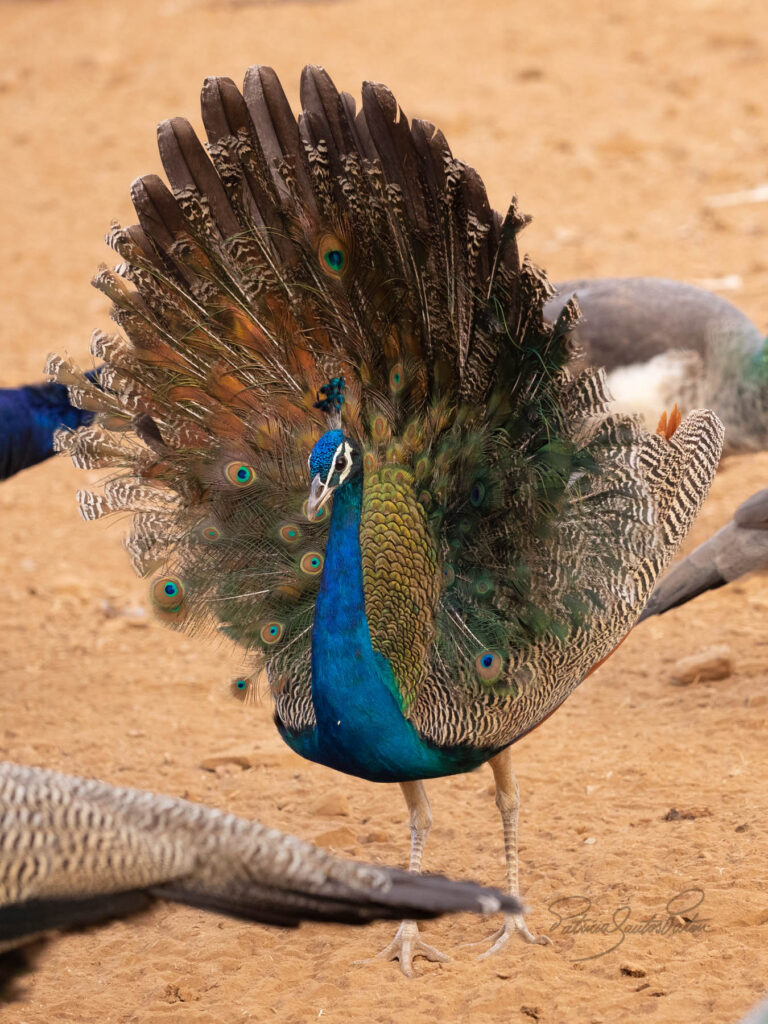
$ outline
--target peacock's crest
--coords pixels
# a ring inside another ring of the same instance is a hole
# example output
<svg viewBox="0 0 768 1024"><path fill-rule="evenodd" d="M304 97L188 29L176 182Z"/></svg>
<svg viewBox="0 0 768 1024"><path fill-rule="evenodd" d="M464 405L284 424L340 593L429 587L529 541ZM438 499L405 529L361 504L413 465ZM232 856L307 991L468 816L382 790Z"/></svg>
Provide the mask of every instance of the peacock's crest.
<svg viewBox="0 0 768 1024"><path fill-rule="evenodd" d="M102 493L80 496L87 519L123 509L134 516L128 548L138 572L151 577L152 602L166 621L183 628L219 627L265 662L282 718L298 729L311 721L311 632L335 489L361 473L364 482L360 530L366 614L374 649L392 665L404 711L428 733L434 700L461 708L477 697L523 699L537 671L537 650L550 665L571 645L598 659L622 633L672 542L657 559L661 519L643 456L647 438L633 419L610 414L600 372L571 373L569 331L579 312L570 302L553 326L542 317L548 282L528 259L519 260L516 237L526 222L514 200L503 218L491 209L478 174L453 156L441 132L426 121L408 121L386 87L366 82L361 110L318 68L306 68L301 81L302 114L296 121L273 71L257 66L247 72L242 95L229 79L208 78L201 93L208 153L185 120L166 121L157 132L170 190L156 175L139 178L131 188L139 225L113 228L107 239L123 261L114 271L102 270L94 283L111 297L121 337L95 333L91 350L105 365L97 386L60 358L50 364L79 406L99 412L96 424L59 438L80 466L113 469Z"/></svg>
<svg viewBox="0 0 768 1024"><path fill-rule="evenodd" d="M328 418L332 427L339 428L341 421L341 410L344 403L344 392L346 384L344 377L337 377L332 379L320 388L314 407L320 409Z"/></svg>

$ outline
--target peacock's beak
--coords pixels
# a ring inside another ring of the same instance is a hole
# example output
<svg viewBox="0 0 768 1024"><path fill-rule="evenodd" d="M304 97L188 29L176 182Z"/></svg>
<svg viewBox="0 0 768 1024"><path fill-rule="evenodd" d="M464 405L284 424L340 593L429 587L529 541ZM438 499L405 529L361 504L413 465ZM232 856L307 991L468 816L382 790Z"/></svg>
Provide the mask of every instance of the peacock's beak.
<svg viewBox="0 0 768 1024"><path fill-rule="evenodd" d="M321 478L318 473L313 479L311 484L310 493L306 503L306 516L309 521L314 521L319 510L327 498L331 490Z"/></svg>

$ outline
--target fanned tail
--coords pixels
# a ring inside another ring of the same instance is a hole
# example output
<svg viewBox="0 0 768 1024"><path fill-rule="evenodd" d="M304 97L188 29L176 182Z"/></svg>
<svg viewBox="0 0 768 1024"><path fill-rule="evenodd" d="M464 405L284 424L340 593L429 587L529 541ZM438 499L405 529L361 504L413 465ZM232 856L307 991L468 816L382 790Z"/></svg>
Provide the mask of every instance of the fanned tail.
<svg viewBox="0 0 768 1024"><path fill-rule="evenodd" d="M95 426L58 437L80 466L113 470L100 494L81 493L86 518L124 510L133 516L128 548L139 573L152 576L152 599L163 620L183 628L221 628L265 662L280 716L291 730L312 726L310 637L328 530L329 508L306 522L307 458L327 424L319 395L344 380L343 431L361 449L365 480L360 533L366 612L372 645L391 665L404 712L433 741L498 745L550 710L626 633L708 488L721 441L715 418L690 416L670 439L649 438L633 418L610 413L602 374L573 369L571 333L579 308L570 302L552 325L542 313L551 291L542 272L518 254L517 235L526 222L513 201L504 219L490 208L480 176L453 156L442 134L427 121L409 121L384 85L365 83L360 111L320 68L305 68L301 82L302 113L295 119L274 71L258 66L248 71L242 94L228 78L208 78L201 93L208 152L183 118L161 123L157 138L170 189L156 176L140 177L131 188L139 225L111 230L108 240L124 262L96 278L125 337L95 333L91 351L106 364L96 385L58 357L49 366L77 403L98 413Z"/></svg>

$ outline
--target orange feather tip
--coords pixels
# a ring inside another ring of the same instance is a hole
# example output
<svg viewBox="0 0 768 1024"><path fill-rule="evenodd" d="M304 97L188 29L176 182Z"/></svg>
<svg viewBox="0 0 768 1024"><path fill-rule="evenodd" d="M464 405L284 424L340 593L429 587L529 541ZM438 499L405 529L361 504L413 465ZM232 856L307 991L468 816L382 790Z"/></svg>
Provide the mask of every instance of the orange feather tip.
<svg viewBox="0 0 768 1024"><path fill-rule="evenodd" d="M682 420L682 416L678 408L677 402L675 403L672 410L668 415L666 411L663 411L657 425L656 432L658 435L669 441L678 429Z"/></svg>

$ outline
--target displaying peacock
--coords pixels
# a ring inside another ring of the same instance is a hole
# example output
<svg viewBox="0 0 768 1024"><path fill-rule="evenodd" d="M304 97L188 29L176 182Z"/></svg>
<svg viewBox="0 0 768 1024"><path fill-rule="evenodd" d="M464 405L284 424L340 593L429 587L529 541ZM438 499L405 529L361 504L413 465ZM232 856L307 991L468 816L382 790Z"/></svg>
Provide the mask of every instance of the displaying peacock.
<svg viewBox="0 0 768 1024"><path fill-rule="evenodd" d="M427 121L408 121L386 87L366 82L360 112L320 68L307 67L301 79L302 114L296 120L273 70L253 66L240 93L230 79L208 78L201 94L208 153L181 118L160 125L158 146L171 189L155 176L140 177L131 188L139 225L113 228L107 238L122 260L94 281L112 300L121 335L93 334L92 355L105 364L96 386L66 358L52 357L48 367L78 407L97 413L95 424L58 437L79 467L108 471L102 492L80 492L80 508L87 519L123 512L133 517L127 547L161 618L176 629L221 630L253 654L253 680L264 666L282 739L307 759L374 781L400 783L411 814L411 870L418 870L432 817L422 780L492 764L504 829L508 889L517 895L517 792L508 747L550 715L629 631L708 490L720 453L723 428L711 412L692 412L674 433L649 434L632 418L610 412L602 372L572 369L570 330L579 313L570 302L552 325L542 314L549 291L543 272L518 255L516 236L526 222L514 200L504 218L491 209L478 174L453 156L441 132ZM413 957L446 958L421 942L415 922L404 922L386 955L411 974ZM514 932L541 943L513 913L487 952L498 950ZM234 690L247 697L255 683L241 679Z"/></svg>

